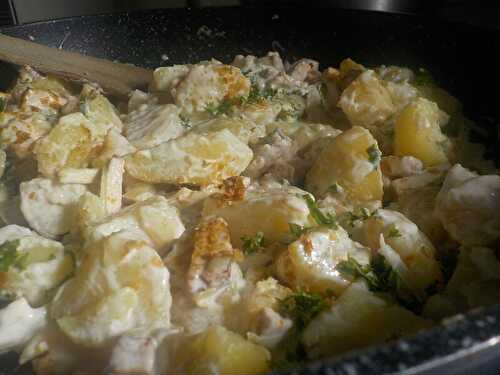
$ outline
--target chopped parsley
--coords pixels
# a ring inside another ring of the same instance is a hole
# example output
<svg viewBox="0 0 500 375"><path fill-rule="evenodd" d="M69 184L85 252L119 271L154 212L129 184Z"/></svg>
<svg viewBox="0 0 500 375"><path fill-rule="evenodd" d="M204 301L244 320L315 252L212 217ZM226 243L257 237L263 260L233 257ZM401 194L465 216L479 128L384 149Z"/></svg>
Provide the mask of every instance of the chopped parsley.
<svg viewBox="0 0 500 375"><path fill-rule="evenodd" d="M243 252L245 255L249 255L254 253L261 249L263 245L264 237L263 233L261 232L257 232L253 237L247 236L240 237L243 243L242 248L243 246Z"/></svg>
<svg viewBox="0 0 500 375"><path fill-rule="evenodd" d="M218 105L211 103L206 106L205 109L208 112L212 115L215 116L223 114L227 114L231 112L232 106L240 102L237 98L235 99L225 99Z"/></svg>
<svg viewBox="0 0 500 375"><path fill-rule="evenodd" d="M296 328L299 330L303 330L309 323L315 317L328 306L326 298L322 295L314 293L309 293L302 290L298 290L280 301L280 312L284 315L292 319Z"/></svg>
<svg viewBox="0 0 500 375"><path fill-rule="evenodd" d="M279 308L279 312L283 315L293 320L294 324L286 336L280 343L278 347L273 354L272 364L271 365L274 370L278 369L282 370L298 366L307 359L306 351L301 341L302 332L313 319L322 311L330 305L329 301L330 297L328 293L324 295L298 290L280 301Z"/></svg>
<svg viewBox="0 0 500 375"><path fill-rule="evenodd" d="M7 100L5 98L1 97L0 98L0 114L2 111L3 113L6 108L7 104Z"/></svg>
<svg viewBox="0 0 500 375"><path fill-rule="evenodd" d="M290 231L294 238L295 239L299 238L302 234L306 232L309 228L293 223L289 223L289 227Z"/></svg>
<svg viewBox="0 0 500 375"><path fill-rule="evenodd" d="M361 209L359 214L355 214L354 212L349 212L349 222L351 227L353 227L355 226L355 222L359 220L364 220L368 219L371 215L368 209L363 207Z"/></svg>
<svg viewBox="0 0 500 375"><path fill-rule="evenodd" d="M253 83L250 89L250 91L248 96L245 100L245 102L250 104L253 103L258 103L263 101L272 99L278 94L278 90L273 89L269 87L264 87L262 90L257 84Z"/></svg>
<svg viewBox="0 0 500 375"><path fill-rule="evenodd" d="M19 254L18 249L21 240L17 240L7 241L0 245L0 272L7 272L11 266L15 267L19 269L25 269L26 265L28 254Z"/></svg>
<svg viewBox="0 0 500 375"><path fill-rule="evenodd" d="M330 213L325 214L317 207L316 203L313 199L310 194L306 194L301 197L305 200L310 212L310 214L318 225L326 227L333 229L337 229L337 220L335 216Z"/></svg>
<svg viewBox="0 0 500 375"><path fill-rule="evenodd" d="M389 228L388 234L387 237L389 238L393 238L402 237L401 232L400 232L395 224L391 224Z"/></svg>
<svg viewBox="0 0 500 375"><path fill-rule="evenodd" d="M191 129L193 125L192 124L190 120L186 117L181 115L179 117L181 121L181 125L185 128L187 129Z"/></svg>
<svg viewBox="0 0 500 375"><path fill-rule="evenodd" d="M379 163L381 159L381 153L376 144L374 144L372 145L366 149L366 151L368 155L368 160L375 166L377 166Z"/></svg>
<svg viewBox="0 0 500 375"><path fill-rule="evenodd" d="M347 278L353 280L357 278L361 278L365 280L370 290L376 293L385 293L391 296L403 306L415 312L420 311L423 301L419 300L412 292L398 274L387 261L384 256L380 254L376 254L372 259L370 263L365 265L360 264L355 258L348 256L347 260L339 262L336 269Z"/></svg>

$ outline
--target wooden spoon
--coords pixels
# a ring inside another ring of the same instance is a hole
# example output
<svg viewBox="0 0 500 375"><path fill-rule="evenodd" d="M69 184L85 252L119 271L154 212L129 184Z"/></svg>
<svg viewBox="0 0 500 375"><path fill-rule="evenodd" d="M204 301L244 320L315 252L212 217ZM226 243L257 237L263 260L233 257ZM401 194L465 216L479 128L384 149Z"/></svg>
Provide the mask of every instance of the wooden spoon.
<svg viewBox="0 0 500 375"><path fill-rule="evenodd" d="M106 93L122 97L126 97L133 89L145 89L152 78L152 71L131 65L115 62L49 47L21 39L0 34L0 60L19 65L29 65L39 71L72 80L87 82L94 82L100 85Z"/></svg>

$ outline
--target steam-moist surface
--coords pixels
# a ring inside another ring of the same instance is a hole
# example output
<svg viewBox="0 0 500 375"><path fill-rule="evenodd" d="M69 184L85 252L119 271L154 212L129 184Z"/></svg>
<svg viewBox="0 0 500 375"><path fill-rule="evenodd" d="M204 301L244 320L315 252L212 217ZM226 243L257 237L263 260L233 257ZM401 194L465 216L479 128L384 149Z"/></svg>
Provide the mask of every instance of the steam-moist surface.
<svg viewBox="0 0 500 375"><path fill-rule="evenodd" d="M318 62L306 58L289 63L272 51L263 57L237 56L230 65L214 60L155 69L149 92L132 91L127 102L111 101L95 84L76 87L24 67L14 88L0 95L0 294L9 304L0 311L0 352L18 351L20 364L31 361L36 374L177 374L257 375L409 334L438 323L443 317L500 300L500 263L496 253L500 237L500 176L492 163L484 159L482 147L467 140L471 122L462 115L460 102L437 85L426 71L388 65L368 68L349 59L320 71Z"/></svg>

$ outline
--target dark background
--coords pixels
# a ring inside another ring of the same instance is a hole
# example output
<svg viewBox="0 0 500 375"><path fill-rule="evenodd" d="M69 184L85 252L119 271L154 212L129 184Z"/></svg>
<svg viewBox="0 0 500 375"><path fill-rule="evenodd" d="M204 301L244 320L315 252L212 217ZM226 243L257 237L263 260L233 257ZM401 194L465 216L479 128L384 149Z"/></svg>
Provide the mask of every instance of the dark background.
<svg viewBox="0 0 500 375"><path fill-rule="evenodd" d="M429 14L449 20L462 22L489 28L500 29L500 6L499 1L447 0L310 0L306 2L302 0L85 0L79 1L57 0L0 0L0 25L21 24L50 19L73 16L126 11L130 10L189 7L224 6L267 6L307 4L311 6L334 7L356 9L366 9L384 11L393 11L405 13L412 13Z"/></svg>

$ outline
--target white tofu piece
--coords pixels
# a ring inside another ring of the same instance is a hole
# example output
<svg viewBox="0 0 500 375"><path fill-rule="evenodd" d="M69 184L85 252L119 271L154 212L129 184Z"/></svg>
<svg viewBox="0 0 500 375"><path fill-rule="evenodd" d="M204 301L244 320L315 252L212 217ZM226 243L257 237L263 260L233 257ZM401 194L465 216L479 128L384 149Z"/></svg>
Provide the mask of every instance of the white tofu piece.
<svg viewBox="0 0 500 375"><path fill-rule="evenodd" d="M87 186L79 184L61 184L46 178L37 178L20 184L21 206L21 210L29 225L39 233L44 236L50 238L54 238L66 233L71 229L74 219L76 206L81 195L87 191Z"/></svg>
<svg viewBox="0 0 500 375"><path fill-rule="evenodd" d="M59 182L65 184L92 184L96 178L99 173L99 169L93 168L63 168L58 172Z"/></svg>
<svg viewBox="0 0 500 375"><path fill-rule="evenodd" d="M145 104L140 106L135 110L129 113L124 120L124 134L130 143L139 150L151 148L169 140L174 139L183 134L185 130L179 117L180 109L174 105L170 104L162 105L147 105Z"/></svg>
<svg viewBox="0 0 500 375"><path fill-rule="evenodd" d="M124 171L124 159L120 158L113 158L103 170L101 178L100 197L104 203L106 214L110 215L120 211L122 204L123 175Z"/></svg>
<svg viewBox="0 0 500 375"><path fill-rule="evenodd" d="M147 150L142 150L125 157L125 167L128 173L135 178L146 182L183 184L187 183L204 185L220 183L226 178L239 175L249 165L253 155L251 149L228 130L224 129L216 132L204 134L189 133L179 138L169 141Z"/></svg>
<svg viewBox="0 0 500 375"><path fill-rule="evenodd" d="M21 298L11 303L6 307L0 310L0 353L4 353L13 350L17 350L27 343L46 323L47 312L45 307L32 309L25 299Z"/></svg>

